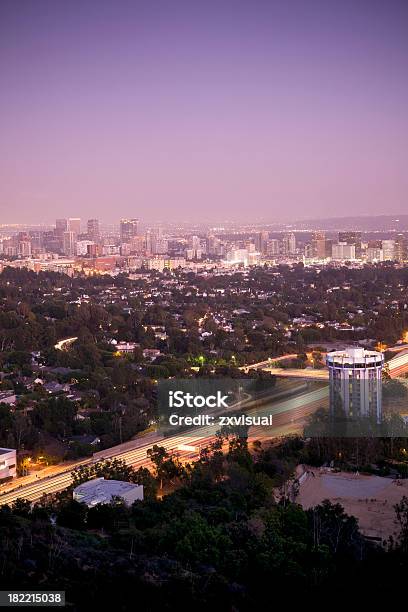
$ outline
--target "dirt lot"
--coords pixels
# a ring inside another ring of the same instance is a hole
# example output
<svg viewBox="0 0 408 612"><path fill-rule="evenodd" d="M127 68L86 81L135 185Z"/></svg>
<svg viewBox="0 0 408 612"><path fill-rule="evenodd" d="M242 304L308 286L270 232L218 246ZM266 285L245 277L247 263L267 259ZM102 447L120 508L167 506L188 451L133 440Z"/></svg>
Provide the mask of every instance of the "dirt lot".
<svg viewBox="0 0 408 612"><path fill-rule="evenodd" d="M361 531L366 535L386 539L390 536L398 534L398 525L395 518L394 505L399 502L404 495L408 496L408 480L396 481L392 479L374 476L345 473L332 473L324 469L312 468L305 468L309 472L304 478L300 487L300 492L297 500L305 509L315 506L325 499L328 499L334 503L340 503L348 514L353 515L358 519Z"/></svg>

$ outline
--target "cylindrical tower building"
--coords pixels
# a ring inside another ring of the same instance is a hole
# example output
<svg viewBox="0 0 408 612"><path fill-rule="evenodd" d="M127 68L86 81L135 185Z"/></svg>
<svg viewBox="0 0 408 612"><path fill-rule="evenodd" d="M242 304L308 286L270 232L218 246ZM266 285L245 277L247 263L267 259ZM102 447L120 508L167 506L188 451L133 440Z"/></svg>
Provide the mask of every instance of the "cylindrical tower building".
<svg viewBox="0 0 408 612"><path fill-rule="evenodd" d="M330 406L332 415L341 407L346 417L354 418L374 416L379 424L382 419L382 370L384 363L384 354L374 351L369 351L362 348L348 348L342 351L335 351L327 354L326 361L330 375Z"/></svg>

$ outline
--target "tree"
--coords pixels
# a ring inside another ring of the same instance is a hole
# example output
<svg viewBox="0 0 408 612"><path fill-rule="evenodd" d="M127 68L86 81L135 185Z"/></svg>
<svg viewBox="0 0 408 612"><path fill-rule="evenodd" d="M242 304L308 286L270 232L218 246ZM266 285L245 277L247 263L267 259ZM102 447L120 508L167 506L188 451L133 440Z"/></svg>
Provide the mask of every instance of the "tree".
<svg viewBox="0 0 408 612"><path fill-rule="evenodd" d="M86 525L87 507L88 506L73 499L62 505L57 515L57 524L68 528L80 530L84 529Z"/></svg>
<svg viewBox="0 0 408 612"><path fill-rule="evenodd" d="M315 369L319 369L324 367L322 353L319 351L313 351L312 354L312 360L313 366Z"/></svg>
<svg viewBox="0 0 408 612"><path fill-rule="evenodd" d="M72 471L73 487L78 486L83 483L94 478L98 478L102 477L106 479L119 480L131 482L137 482L136 472L132 466L128 466L123 460L117 459L110 460L104 460L90 465L80 466Z"/></svg>
<svg viewBox="0 0 408 612"><path fill-rule="evenodd" d="M30 364L31 362L31 354L26 351L18 350L20 351L15 351L9 354L7 360L10 365L15 365L21 368Z"/></svg>
<svg viewBox="0 0 408 612"><path fill-rule="evenodd" d="M135 473L132 481L143 486L144 499L156 499L157 490L158 486L156 481L149 470L144 467L140 467Z"/></svg>
<svg viewBox="0 0 408 612"><path fill-rule="evenodd" d="M403 552L406 553L408 552L408 497L404 495L400 502L393 507L395 511L397 520L400 526L399 542Z"/></svg>
<svg viewBox="0 0 408 612"><path fill-rule="evenodd" d="M78 408L76 404L64 397L53 397L37 404L32 413L32 420L34 425L40 429L45 431L55 436L62 436L62 438L72 435L75 425L75 418Z"/></svg>
<svg viewBox="0 0 408 612"><path fill-rule="evenodd" d="M339 504L333 504L328 500L324 500L321 504L307 511L309 522L313 531L313 541L316 548L322 545L327 545L332 553L349 555L356 552L356 548L361 548L361 536L358 527L358 522L356 518L346 514L343 507Z"/></svg>
<svg viewBox="0 0 408 612"><path fill-rule="evenodd" d="M183 473L183 467L177 458L170 457L165 448L155 445L147 451L147 455L151 460L155 467L156 476L160 483L160 488L162 490L164 482L170 482L176 478L180 477Z"/></svg>

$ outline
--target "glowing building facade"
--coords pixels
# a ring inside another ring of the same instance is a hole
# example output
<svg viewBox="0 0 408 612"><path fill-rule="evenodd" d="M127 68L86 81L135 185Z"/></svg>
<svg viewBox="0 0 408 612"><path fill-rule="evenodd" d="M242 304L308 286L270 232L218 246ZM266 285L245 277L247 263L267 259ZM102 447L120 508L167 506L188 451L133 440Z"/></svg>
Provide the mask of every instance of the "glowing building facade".
<svg viewBox="0 0 408 612"><path fill-rule="evenodd" d="M327 354L326 361L330 376L330 405L332 414L342 408L347 417L351 418L368 417L375 417L377 422L381 422L382 410L382 370L384 363L384 357L382 353L366 350L362 348L349 348L342 351L335 351Z"/></svg>

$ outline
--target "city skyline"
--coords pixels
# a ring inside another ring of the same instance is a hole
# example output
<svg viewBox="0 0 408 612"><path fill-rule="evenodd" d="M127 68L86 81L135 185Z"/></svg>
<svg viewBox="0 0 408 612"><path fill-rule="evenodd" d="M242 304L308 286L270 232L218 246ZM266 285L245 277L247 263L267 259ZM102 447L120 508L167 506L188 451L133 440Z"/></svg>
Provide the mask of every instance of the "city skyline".
<svg viewBox="0 0 408 612"><path fill-rule="evenodd" d="M326 266L347 264L351 265L380 264L385 261L403 264L408 260L408 237L398 226L400 219L392 219L393 229L372 232L345 228L337 232L318 229L296 231L293 227L282 229L251 225L222 227L172 226L152 225L141 223L139 218L121 218L118 225L103 226L97 218L88 219L86 223L78 217L56 218L54 226L46 228L41 226L31 227L15 226L7 233L7 226L0 227L0 270L8 266L25 267L37 271L50 269L71 274L82 273L86 267L88 273L106 273L117 274L120 270L157 269L216 268L228 270L232 267L276 266L280 263Z"/></svg>
<svg viewBox="0 0 408 612"><path fill-rule="evenodd" d="M73 3L26 2L23 7L4 1L1 7L1 68L3 79L0 203L1 223L48 222L57 217L100 218L112 223L119 216L144 218L148 223L170 218L179 221L222 222L227 220L268 222L354 214L403 213L408 183L405 172L408 86L406 29L408 9L404 2L378 3L286 3L245 3L178 3L171 5L123 2Z"/></svg>

